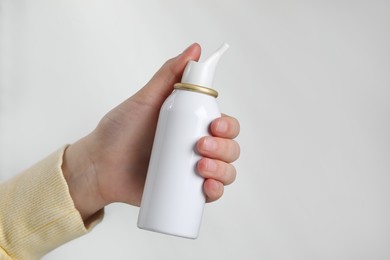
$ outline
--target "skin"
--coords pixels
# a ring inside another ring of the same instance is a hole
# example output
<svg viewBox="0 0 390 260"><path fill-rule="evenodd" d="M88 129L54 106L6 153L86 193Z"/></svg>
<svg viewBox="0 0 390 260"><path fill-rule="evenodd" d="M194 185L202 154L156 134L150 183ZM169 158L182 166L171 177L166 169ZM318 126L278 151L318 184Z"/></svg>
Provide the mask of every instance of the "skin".
<svg viewBox="0 0 390 260"><path fill-rule="evenodd" d="M145 86L132 96L116 107L104 116L94 131L68 147L65 152L62 168L64 176L68 184L71 196L83 220L87 221L93 214L111 203L122 202L136 206L140 205L160 107L172 91L173 84L179 82L184 69L189 60L199 60L201 50L199 44L193 44L178 56L167 61ZM234 182L236 175L236 169L231 163L238 159L240 152L240 148L237 142L233 139L239 134L240 128L238 120L226 115L211 122L210 129L211 136L201 138L197 143L196 147L202 158L197 165L198 173L205 178L204 189L208 203L217 200L223 195L224 186Z"/></svg>

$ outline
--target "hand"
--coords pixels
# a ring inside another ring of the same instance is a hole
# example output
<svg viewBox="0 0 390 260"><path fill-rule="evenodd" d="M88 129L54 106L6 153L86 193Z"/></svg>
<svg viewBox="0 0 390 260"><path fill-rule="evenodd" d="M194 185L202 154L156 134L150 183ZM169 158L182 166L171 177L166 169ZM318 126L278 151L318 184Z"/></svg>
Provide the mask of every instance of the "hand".
<svg viewBox="0 0 390 260"><path fill-rule="evenodd" d="M84 221L103 207L114 202L124 202L138 207L140 204L160 107L171 92L174 83L179 82L185 66L189 60L198 60L200 55L200 46L194 43L178 56L167 61L145 86L134 95L105 115L93 132L75 143L69 146L65 152L63 166L64 176L68 184L71 196ZM231 163L239 157L239 145L233 140L239 133L239 122L234 118L225 115L212 122L210 129L212 136L201 138L197 144L198 151L203 157L197 165L199 173L205 178L204 189L208 202L215 201L223 195L223 187L233 182L237 172Z"/></svg>

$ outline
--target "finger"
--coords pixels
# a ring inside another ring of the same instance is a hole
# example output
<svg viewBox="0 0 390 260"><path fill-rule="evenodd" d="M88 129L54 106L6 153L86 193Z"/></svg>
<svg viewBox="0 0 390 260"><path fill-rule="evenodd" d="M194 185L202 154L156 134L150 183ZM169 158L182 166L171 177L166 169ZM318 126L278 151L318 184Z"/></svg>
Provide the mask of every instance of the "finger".
<svg viewBox="0 0 390 260"><path fill-rule="evenodd" d="M197 143L196 147L198 152L204 157L206 157L223 161L229 163L233 162L239 158L240 152L240 148L238 143L234 140L224 138L207 136L201 138Z"/></svg>
<svg viewBox="0 0 390 260"><path fill-rule="evenodd" d="M206 195L206 202L212 202L217 200L222 196L224 192L224 188L223 184L213 179L206 179L204 183L204 191Z"/></svg>
<svg viewBox="0 0 390 260"><path fill-rule="evenodd" d="M198 162L197 167L199 173L203 178L208 179L210 178L220 182L224 185L228 185L234 182L234 181L236 177L236 171L235 167L231 164L221 161L207 158L203 158Z"/></svg>
<svg viewBox="0 0 390 260"><path fill-rule="evenodd" d="M219 137L228 138L232 139L237 137L240 131L240 126L239 121L235 118L230 116L224 115L222 115L222 117L216 119L212 122L210 126L211 134L214 136Z"/></svg>
<svg viewBox="0 0 390 260"><path fill-rule="evenodd" d="M141 103L150 102L154 105L161 105L166 98L172 91L174 83L180 82L182 74L188 61L193 60L197 61L199 59L201 51L200 45L196 43L191 45L178 56L169 60L161 67L147 84L137 93L140 97Z"/></svg>

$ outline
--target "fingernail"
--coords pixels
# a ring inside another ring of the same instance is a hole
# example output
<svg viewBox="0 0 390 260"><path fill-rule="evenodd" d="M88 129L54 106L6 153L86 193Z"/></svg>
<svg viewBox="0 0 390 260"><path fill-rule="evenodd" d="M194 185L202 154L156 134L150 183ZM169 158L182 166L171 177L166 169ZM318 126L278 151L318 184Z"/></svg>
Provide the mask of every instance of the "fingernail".
<svg viewBox="0 0 390 260"><path fill-rule="evenodd" d="M216 127L216 131L220 133L224 133L228 130L228 126L226 122L227 121L222 120L218 120L220 121L217 121Z"/></svg>
<svg viewBox="0 0 390 260"><path fill-rule="evenodd" d="M215 151L217 147L217 143L215 142L213 138L209 137L208 137L204 139L203 148L204 150L209 151Z"/></svg>
<svg viewBox="0 0 390 260"><path fill-rule="evenodd" d="M215 172L217 169L217 165L214 160L210 159L206 159L206 165L205 163L206 169L207 171L211 172Z"/></svg>

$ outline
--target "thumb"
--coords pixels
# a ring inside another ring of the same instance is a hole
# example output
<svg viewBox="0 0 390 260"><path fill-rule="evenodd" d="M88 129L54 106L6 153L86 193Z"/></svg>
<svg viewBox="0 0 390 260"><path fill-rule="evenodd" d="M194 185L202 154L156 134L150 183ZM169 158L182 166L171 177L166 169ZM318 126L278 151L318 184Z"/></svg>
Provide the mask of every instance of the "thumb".
<svg viewBox="0 0 390 260"><path fill-rule="evenodd" d="M186 49L179 55L165 62L165 64L159 69L148 83L140 90L136 94L134 98L140 99L140 102L160 107L169 94L172 92L174 83L180 82L181 77L186 65L189 60L193 60L197 61L200 57L201 49L200 44L194 43Z"/></svg>

